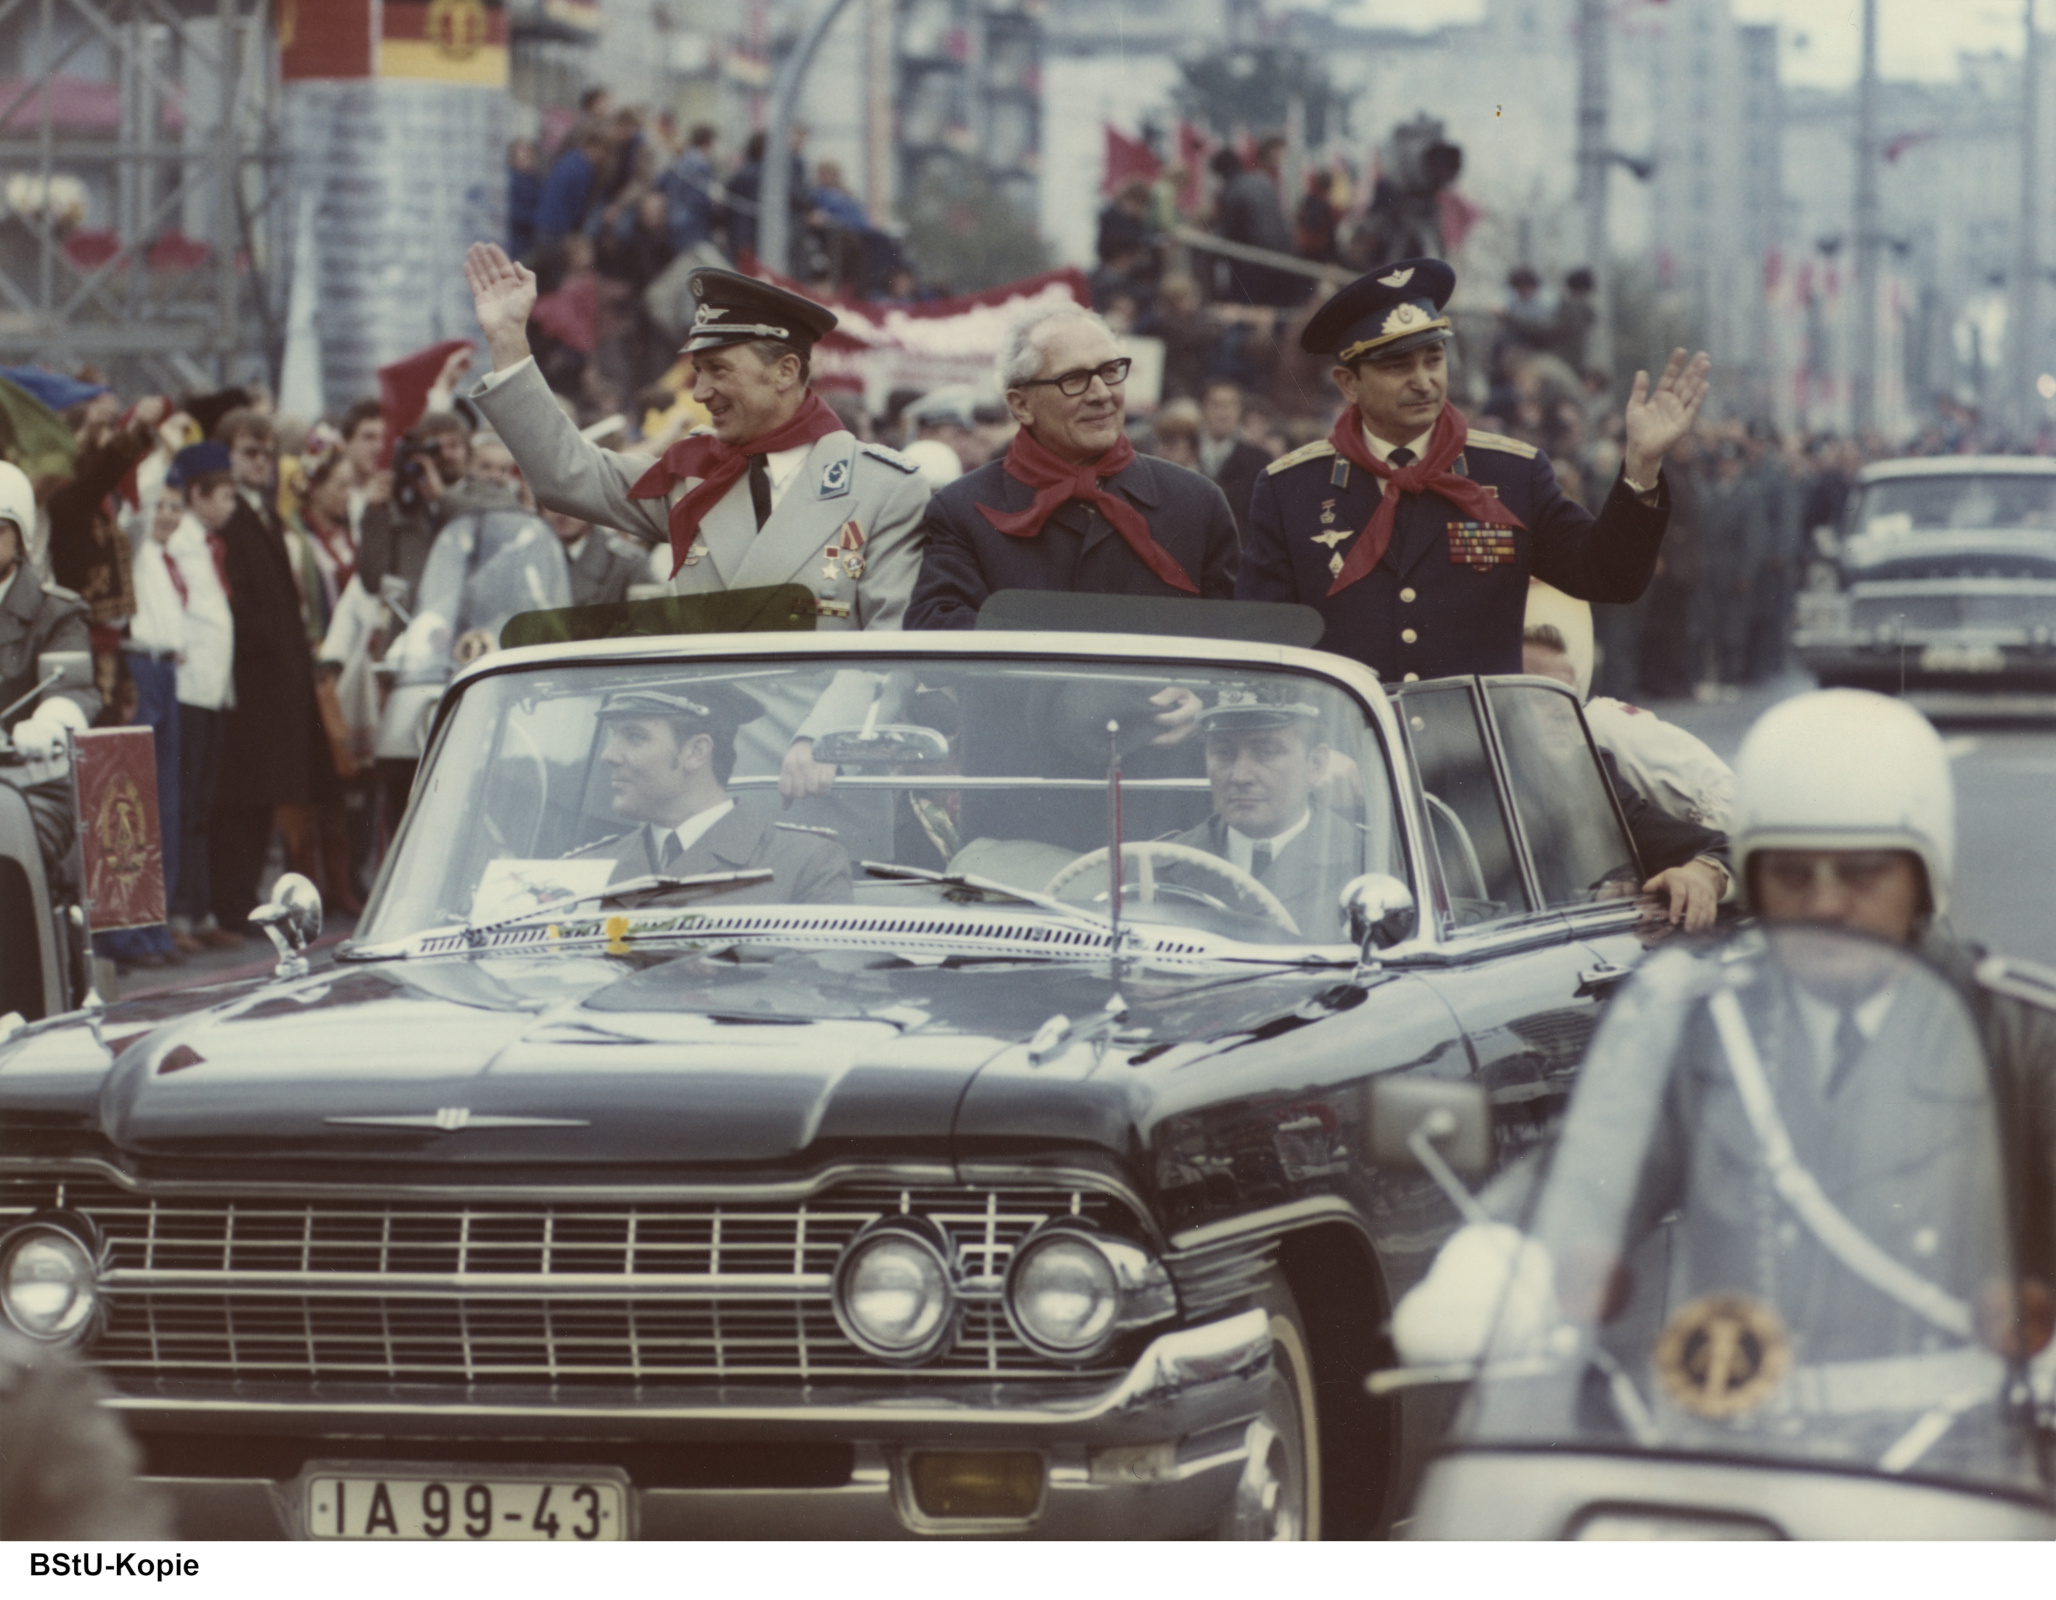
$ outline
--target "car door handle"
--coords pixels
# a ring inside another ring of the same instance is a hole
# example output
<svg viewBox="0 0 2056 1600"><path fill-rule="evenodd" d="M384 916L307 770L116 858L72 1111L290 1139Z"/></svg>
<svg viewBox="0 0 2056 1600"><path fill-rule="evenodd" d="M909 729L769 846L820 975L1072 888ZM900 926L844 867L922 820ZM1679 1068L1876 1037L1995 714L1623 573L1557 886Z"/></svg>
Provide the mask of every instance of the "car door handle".
<svg viewBox="0 0 2056 1600"><path fill-rule="evenodd" d="M1609 962L1603 962L1599 965L1580 971L1576 997L1583 997L1608 994L1625 979L1632 975L1632 968L1615 965Z"/></svg>

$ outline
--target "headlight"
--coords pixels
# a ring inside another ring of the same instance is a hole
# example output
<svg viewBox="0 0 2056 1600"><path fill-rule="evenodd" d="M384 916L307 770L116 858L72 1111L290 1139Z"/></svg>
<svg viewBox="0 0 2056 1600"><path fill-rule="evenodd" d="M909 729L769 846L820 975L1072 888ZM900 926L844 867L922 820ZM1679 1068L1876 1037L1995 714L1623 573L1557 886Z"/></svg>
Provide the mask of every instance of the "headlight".
<svg viewBox="0 0 2056 1600"><path fill-rule="evenodd" d="M867 1227L846 1249L835 1272L833 1301L836 1318L846 1335L869 1354L890 1362L913 1365L942 1352L955 1331L956 1304L946 1238L914 1219L896 1218Z"/></svg>
<svg viewBox="0 0 2056 1600"><path fill-rule="evenodd" d="M30 1338L45 1343L69 1343L85 1336L99 1304L94 1251L76 1232L58 1224L31 1222L0 1241L0 1307L11 1326Z"/></svg>
<svg viewBox="0 0 2056 1600"><path fill-rule="evenodd" d="M1175 1293L1161 1263L1129 1241L1106 1237L1081 1225L1062 1220L1035 1231L1016 1252L1006 1280L1006 1310L1016 1333L1034 1350L1060 1360L1085 1361L1102 1352L1121 1332L1169 1317L1176 1310Z"/></svg>

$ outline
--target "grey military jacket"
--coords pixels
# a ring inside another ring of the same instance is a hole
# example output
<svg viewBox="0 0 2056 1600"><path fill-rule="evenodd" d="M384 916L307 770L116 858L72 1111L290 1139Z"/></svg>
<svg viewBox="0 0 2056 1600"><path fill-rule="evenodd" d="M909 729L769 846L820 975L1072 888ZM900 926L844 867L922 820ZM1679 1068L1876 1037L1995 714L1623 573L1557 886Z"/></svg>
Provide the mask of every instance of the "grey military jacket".
<svg viewBox="0 0 2056 1600"><path fill-rule="evenodd" d="M0 602L0 708L5 708L29 692L37 682L37 659L44 651L90 651L87 606L73 591L43 584L29 564L19 565L4 600ZM62 690L60 697L73 700L90 722L102 709L102 698L96 688ZM10 716L9 727L33 713L40 701L31 701Z"/></svg>
<svg viewBox="0 0 2056 1600"><path fill-rule="evenodd" d="M793 583L804 585L820 600L819 631L899 627L921 563L920 529L929 489L913 463L883 446L862 444L846 430L819 439L763 528L757 527L746 481L738 481L706 515L684 563L670 579L671 592L682 595ZM682 482L664 499L630 499L627 492L656 462L652 456L607 451L584 439L559 406L532 360L482 381L469 396L511 450L542 505L660 546L669 544L668 507L700 480Z"/></svg>
<svg viewBox="0 0 2056 1600"><path fill-rule="evenodd" d="M771 823L745 806L739 805L704 832L685 852L675 871L681 877L768 866L776 876L769 882L718 893L712 898L717 905L752 903L781 904L847 903L853 899L849 859L834 842L812 829ZM613 882L658 872L651 827L639 826L573 853L572 859L613 859Z"/></svg>

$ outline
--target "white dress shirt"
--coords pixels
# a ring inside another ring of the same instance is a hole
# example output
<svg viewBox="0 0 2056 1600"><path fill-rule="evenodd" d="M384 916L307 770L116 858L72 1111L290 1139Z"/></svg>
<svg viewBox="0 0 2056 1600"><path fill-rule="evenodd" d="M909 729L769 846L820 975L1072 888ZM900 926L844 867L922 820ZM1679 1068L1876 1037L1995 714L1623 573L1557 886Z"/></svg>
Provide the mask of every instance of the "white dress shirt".
<svg viewBox="0 0 2056 1600"><path fill-rule="evenodd" d="M233 705L233 624L228 598L216 569L206 530L191 514L184 516L162 549L165 558L176 563L187 590L184 605L184 661L179 665L177 694L180 703L207 710L225 710Z"/></svg>
<svg viewBox="0 0 2056 1600"><path fill-rule="evenodd" d="M1835 1069L1835 1039L1845 1010L1814 996L1796 983L1792 992L1821 1076L1820 1089L1828 1089L1828 1079ZM1896 985L1889 984L1848 1011L1867 1046L1875 1041L1895 996Z"/></svg>
<svg viewBox="0 0 2056 1600"><path fill-rule="evenodd" d="M735 802L731 799L720 804L697 813L673 829L668 831L677 837L681 850L687 851L720 820L735 809ZM654 833L654 854L661 867L666 850L664 830Z"/></svg>
<svg viewBox="0 0 2056 1600"><path fill-rule="evenodd" d="M1372 434L1360 421L1360 429L1365 442L1372 454L1382 463L1389 465L1392 452L1400 447L1389 443ZM1433 432L1432 427L1406 443L1405 447L1411 451L1415 462L1424 459Z"/></svg>
<svg viewBox="0 0 2056 1600"><path fill-rule="evenodd" d="M182 654L185 648L185 607L167 565L165 546L153 537L147 537L134 554L132 573L137 608L129 623L128 643L135 651L155 656Z"/></svg>
<svg viewBox="0 0 2056 1600"><path fill-rule="evenodd" d="M1273 865L1286 846L1307 827L1311 819L1311 811L1309 807L1292 826L1269 838L1256 838L1245 834L1231 825L1227 830L1228 855L1232 864L1246 872L1251 870L1254 848L1259 844L1269 844Z"/></svg>

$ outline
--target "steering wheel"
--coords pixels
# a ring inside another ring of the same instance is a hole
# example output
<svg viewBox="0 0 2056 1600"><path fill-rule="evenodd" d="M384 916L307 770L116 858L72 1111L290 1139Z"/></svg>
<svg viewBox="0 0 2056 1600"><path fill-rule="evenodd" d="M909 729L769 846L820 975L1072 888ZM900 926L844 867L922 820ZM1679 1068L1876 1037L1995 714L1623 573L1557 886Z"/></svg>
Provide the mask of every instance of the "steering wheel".
<svg viewBox="0 0 2056 1600"><path fill-rule="evenodd" d="M1138 898L1146 903L1155 901L1155 881L1149 863L1156 858L1196 867L1225 881L1243 897L1253 902L1272 920L1293 936L1301 936L1301 930L1283 902L1264 883L1226 859L1200 849L1167 841L1140 841L1121 845L1124 862L1132 854L1143 862ZM1072 881L1097 868L1105 868L1109 858L1109 849L1102 847L1076 857L1053 876L1041 892L1055 897Z"/></svg>

